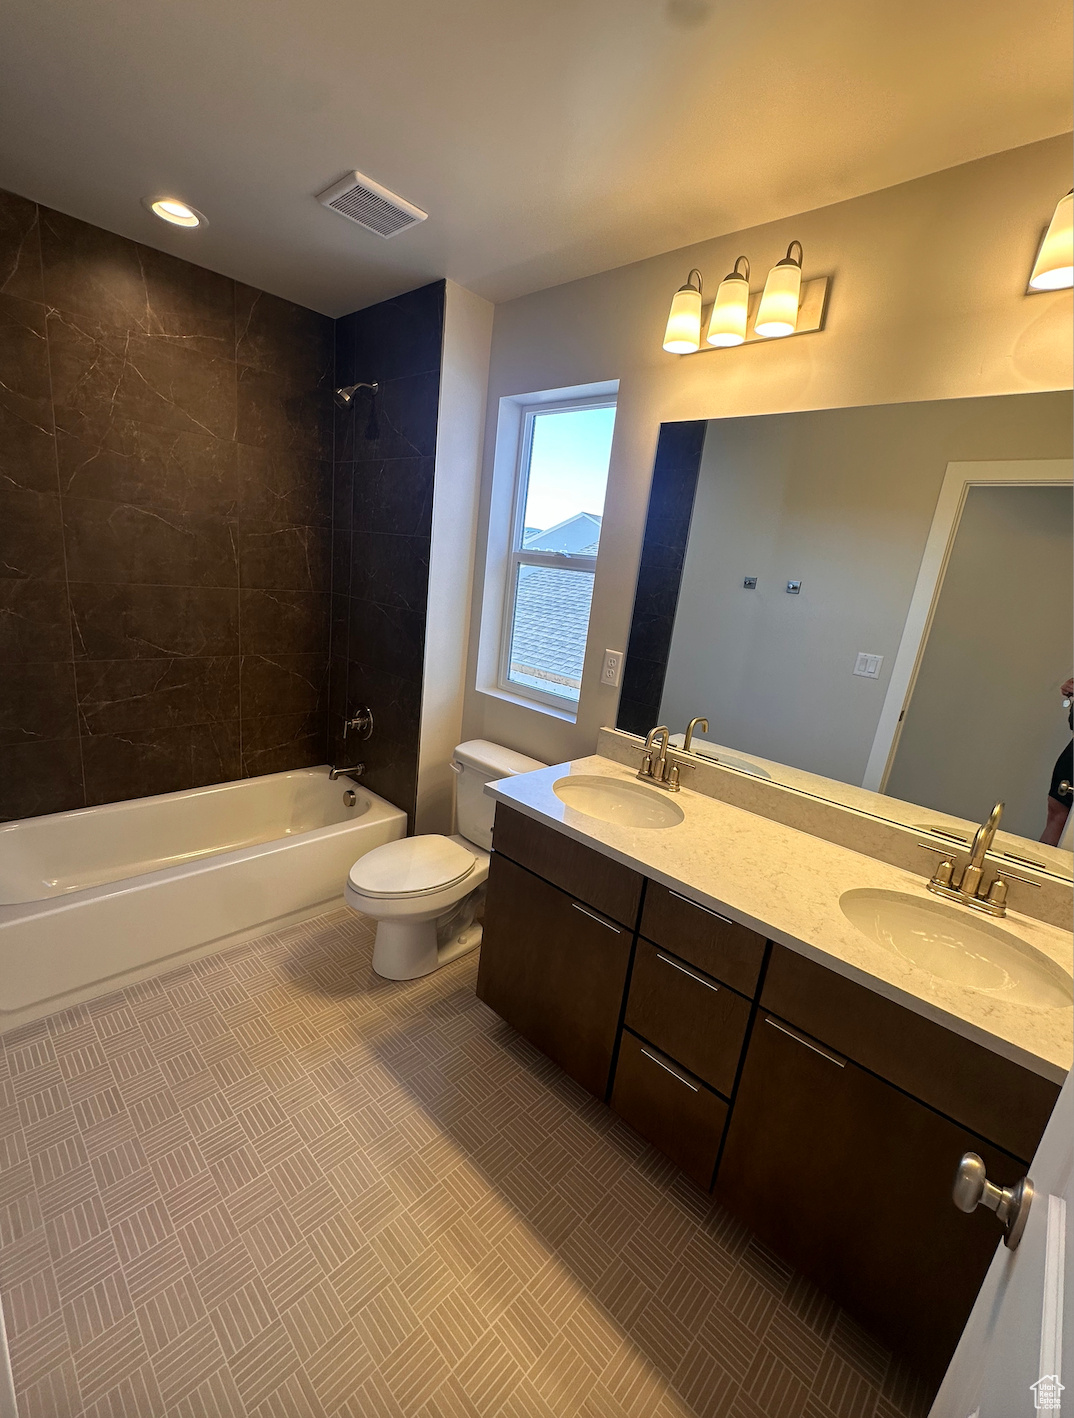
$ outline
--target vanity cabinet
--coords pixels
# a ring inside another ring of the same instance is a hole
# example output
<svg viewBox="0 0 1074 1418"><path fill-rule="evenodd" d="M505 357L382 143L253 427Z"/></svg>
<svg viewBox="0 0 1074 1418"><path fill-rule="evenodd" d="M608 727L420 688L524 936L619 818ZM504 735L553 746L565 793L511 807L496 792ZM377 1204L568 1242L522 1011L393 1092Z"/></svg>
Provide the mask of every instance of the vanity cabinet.
<svg viewBox="0 0 1074 1418"><path fill-rule="evenodd" d="M601 1099L606 1098L633 942L633 922L614 918L608 910L636 917L642 882L624 868L586 872L586 858L593 857L606 868L617 865L524 818L520 827L502 808L497 811L493 856L490 865L477 993L480 998L580 1084ZM543 867L547 875L577 887L573 894L506 855L500 845L506 840L512 850ZM560 843L571 849L568 854L557 851Z"/></svg>
<svg viewBox="0 0 1074 1418"><path fill-rule="evenodd" d="M497 809L478 985L483 1000L705 1188L709 1188L777 1252L817 1282L884 1341L934 1377L945 1367L1002 1233L990 1211L964 1215L951 1202L952 1181L964 1151L979 1153L993 1182L1008 1186L1024 1175L1058 1094L1057 1085L795 951L791 951L501 804Z"/></svg>

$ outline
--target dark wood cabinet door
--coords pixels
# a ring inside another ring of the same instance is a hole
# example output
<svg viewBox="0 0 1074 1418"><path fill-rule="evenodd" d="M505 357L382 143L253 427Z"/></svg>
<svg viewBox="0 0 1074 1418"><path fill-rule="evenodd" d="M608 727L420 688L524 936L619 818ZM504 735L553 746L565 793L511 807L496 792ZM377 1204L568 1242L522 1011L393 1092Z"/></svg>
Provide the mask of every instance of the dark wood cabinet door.
<svg viewBox="0 0 1074 1418"><path fill-rule="evenodd" d="M496 807L493 838L494 851L507 857L632 931L635 929L644 879L640 874L561 832L500 803Z"/></svg>
<svg viewBox="0 0 1074 1418"><path fill-rule="evenodd" d="M726 1097L731 1094L752 1006L746 999L675 957L643 940L639 940L632 970L625 1021L630 1028Z"/></svg>
<svg viewBox="0 0 1074 1418"><path fill-rule="evenodd" d="M750 998L754 998L765 949L765 937L661 884L651 881L647 884L640 929L642 935Z"/></svg>
<svg viewBox="0 0 1074 1418"><path fill-rule="evenodd" d="M1020 1163L926 1106L765 1012L756 1018L716 1181L716 1194L785 1259L799 1267L891 1347L908 1356L923 1372L938 1378L949 1360L1002 1232L991 1212L962 1213L951 1202L951 1186L960 1157L968 1150L983 1156L990 1179L1008 1186L1022 1174Z"/></svg>
<svg viewBox="0 0 1074 1418"><path fill-rule="evenodd" d="M1027 1163L1033 1155L1059 1093L1059 1085L791 950L774 945L760 1002L767 1011L786 1019L808 1035L824 1040L833 1048Z"/></svg>
<svg viewBox="0 0 1074 1418"><path fill-rule="evenodd" d="M727 1103L695 1077L628 1031L623 1032L610 1104L628 1123L681 1167L699 1186L709 1189L727 1114Z"/></svg>
<svg viewBox="0 0 1074 1418"><path fill-rule="evenodd" d="M629 963L632 933L496 852L490 864L477 992L485 1003L597 1097L605 1098Z"/></svg>

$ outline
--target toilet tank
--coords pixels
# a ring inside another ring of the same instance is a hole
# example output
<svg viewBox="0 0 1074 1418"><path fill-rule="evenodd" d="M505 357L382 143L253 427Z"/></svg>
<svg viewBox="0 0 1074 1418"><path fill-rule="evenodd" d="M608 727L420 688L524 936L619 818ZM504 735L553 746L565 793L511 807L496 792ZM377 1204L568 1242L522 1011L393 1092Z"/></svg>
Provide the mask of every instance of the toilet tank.
<svg viewBox="0 0 1074 1418"><path fill-rule="evenodd" d="M495 801L483 791L487 782L544 768L548 765L486 740L470 740L456 747L453 756L452 765L457 775L456 812L457 832L486 851L491 850Z"/></svg>

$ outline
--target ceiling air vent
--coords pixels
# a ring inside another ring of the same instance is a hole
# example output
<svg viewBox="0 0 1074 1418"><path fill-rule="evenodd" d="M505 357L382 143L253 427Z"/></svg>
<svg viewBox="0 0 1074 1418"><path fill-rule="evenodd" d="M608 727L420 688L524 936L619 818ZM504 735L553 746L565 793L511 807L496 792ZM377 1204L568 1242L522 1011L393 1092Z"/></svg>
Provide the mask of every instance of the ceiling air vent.
<svg viewBox="0 0 1074 1418"><path fill-rule="evenodd" d="M389 191L370 179L355 171L317 196L322 204L377 235L386 238L393 236L425 220L427 213Z"/></svg>

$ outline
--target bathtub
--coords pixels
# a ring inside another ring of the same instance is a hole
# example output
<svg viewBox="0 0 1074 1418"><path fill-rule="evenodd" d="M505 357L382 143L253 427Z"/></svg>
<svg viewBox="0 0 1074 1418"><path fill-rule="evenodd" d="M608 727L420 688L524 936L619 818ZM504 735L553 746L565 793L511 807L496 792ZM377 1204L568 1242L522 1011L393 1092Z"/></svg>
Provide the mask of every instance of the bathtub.
<svg viewBox="0 0 1074 1418"><path fill-rule="evenodd" d="M406 835L406 813L346 778L331 783L325 766L0 824L0 1031L147 975L172 958L208 951L340 903L349 866L366 851Z"/></svg>

